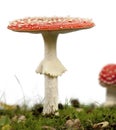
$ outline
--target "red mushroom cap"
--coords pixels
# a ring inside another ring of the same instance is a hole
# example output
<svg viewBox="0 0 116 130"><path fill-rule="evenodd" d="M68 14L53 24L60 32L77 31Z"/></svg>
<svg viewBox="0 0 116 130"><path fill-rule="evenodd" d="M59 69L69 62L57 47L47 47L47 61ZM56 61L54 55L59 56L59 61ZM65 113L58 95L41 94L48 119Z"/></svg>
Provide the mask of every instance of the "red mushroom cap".
<svg viewBox="0 0 116 130"><path fill-rule="evenodd" d="M65 30L67 31L68 30L72 31L74 30L90 28L94 26L94 24L91 19L74 18L70 17L26 17L28 18L20 19L10 22L9 26L8 24L8 29L15 31L28 32L33 32L50 31L61 31L61 32Z"/></svg>
<svg viewBox="0 0 116 130"><path fill-rule="evenodd" d="M99 80L101 85L105 87L110 86L116 86L116 64L109 64L105 66L104 66L101 71L99 75Z"/></svg>

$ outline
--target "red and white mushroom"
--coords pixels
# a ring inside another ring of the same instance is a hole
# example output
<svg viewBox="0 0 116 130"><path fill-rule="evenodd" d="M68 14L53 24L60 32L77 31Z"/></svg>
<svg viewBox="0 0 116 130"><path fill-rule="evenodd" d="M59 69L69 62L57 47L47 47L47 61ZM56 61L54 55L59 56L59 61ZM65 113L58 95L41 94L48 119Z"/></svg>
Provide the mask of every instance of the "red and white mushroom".
<svg viewBox="0 0 116 130"><path fill-rule="evenodd" d="M44 74L45 76L45 96L44 103L43 114L54 114L58 109L58 76L65 72L66 70L66 69L62 64L57 57L56 46L57 38L59 33L66 33L83 29L87 29L93 27L94 25L94 24L91 19L76 18L70 17L27 17L29 18L20 19L10 22L9 26L8 24L8 29L15 31L21 32L40 33L42 34L44 42L45 48L45 56L44 58L38 67L36 71L37 73Z"/></svg>
<svg viewBox="0 0 116 130"><path fill-rule="evenodd" d="M116 105L116 64L109 64L105 66L104 66L101 71L99 75L99 83L103 86L107 88L107 90L106 101L104 105L107 106L112 106Z"/></svg>

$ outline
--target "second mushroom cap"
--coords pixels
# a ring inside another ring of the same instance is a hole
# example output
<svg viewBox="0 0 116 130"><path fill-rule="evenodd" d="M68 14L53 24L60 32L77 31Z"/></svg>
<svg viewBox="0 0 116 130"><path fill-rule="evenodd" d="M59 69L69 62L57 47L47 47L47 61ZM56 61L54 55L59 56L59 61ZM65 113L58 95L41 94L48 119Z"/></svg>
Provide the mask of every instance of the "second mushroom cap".
<svg viewBox="0 0 116 130"><path fill-rule="evenodd" d="M102 86L116 86L116 64L109 64L105 66L104 66L101 71L99 75L99 81Z"/></svg>

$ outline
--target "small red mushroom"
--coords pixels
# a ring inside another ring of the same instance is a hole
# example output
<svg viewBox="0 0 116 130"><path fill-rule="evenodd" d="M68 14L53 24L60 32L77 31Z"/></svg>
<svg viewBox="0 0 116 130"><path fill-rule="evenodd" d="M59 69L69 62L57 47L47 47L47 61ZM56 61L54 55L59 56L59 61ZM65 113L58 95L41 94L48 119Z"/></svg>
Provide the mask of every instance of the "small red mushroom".
<svg viewBox="0 0 116 130"><path fill-rule="evenodd" d="M44 101L43 114L54 114L58 109L58 86L58 82L57 80L59 75L60 75L66 71L65 67L62 64L57 57L56 46L57 38L59 33L66 33L83 29L87 29L93 27L94 25L94 24L91 19L76 18L70 17L27 17L29 18L20 19L13 21L8 25L8 29L19 32L20 32L41 33L43 37L45 48L45 56L36 71L37 73L44 74L45 76L45 96Z"/></svg>
<svg viewBox="0 0 116 130"><path fill-rule="evenodd" d="M111 106L116 105L116 64L109 64L105 66L104 66L101 71L99 75L99 83L103 86L107 88L107 90L106 101L104 105L107 106Z"/></svg>

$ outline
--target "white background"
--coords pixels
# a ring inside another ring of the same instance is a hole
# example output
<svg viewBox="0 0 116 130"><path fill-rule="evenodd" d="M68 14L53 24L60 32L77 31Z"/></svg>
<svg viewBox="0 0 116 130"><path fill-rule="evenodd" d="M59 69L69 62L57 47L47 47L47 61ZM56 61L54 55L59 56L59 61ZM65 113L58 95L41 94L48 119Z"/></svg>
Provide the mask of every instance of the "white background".
<svg viewBox="0 0 116 130"><path fill-rule="evenodd" d="M100 86L98 80L98 76L101 69L104 65L111 63L116 63L116 15L115 17L116 9L115 0L0 0L0 100L5 102L11 104L19 103L23 101L23 92L28 103L32 104L41 101L44 97L44 76L35 73L36 66L37 67L42 59L44 54L43 41L41 34L37 34L19 33L8 30L7 28L9 21L30 16L66 16L88 18L92 18L96 26L93 28L87 30L83 30L70 33L64 34L59 35L58 40L58 44L57 48L58 56L61 61L67 70L59 79L59 102L63 102L63 103L71 98L77 98L83 103L87 103L96 102L100 104L104 102L105 100L106 89ZM21 84L22 88L15 78L16 75Z"/></svg>

